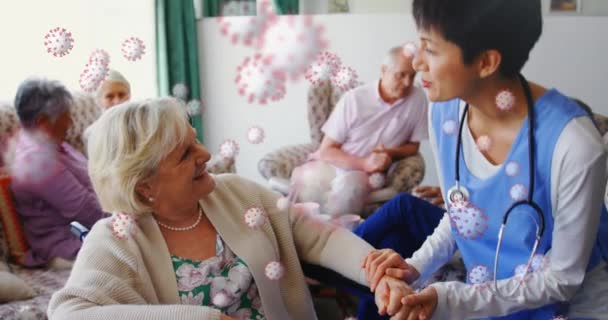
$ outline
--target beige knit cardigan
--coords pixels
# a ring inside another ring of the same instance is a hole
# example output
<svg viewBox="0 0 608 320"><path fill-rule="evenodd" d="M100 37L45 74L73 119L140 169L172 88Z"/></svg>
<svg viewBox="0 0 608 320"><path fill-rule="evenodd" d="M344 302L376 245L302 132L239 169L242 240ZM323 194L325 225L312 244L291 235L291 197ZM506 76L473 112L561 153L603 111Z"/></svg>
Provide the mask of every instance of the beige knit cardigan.
<svg viewBox="0 0 608 320"><path fill-rule="evenodd" d="M363 271L360 266L361 262L372 247L349 231L331 226L292 209L281 211L276 206L278 195L250 181L235 175L215 175L216 187L212 193L200 201L204 212L227 245L249 266L260 294L263 310L268 320L307 320L316 319L311 298L300 263L304 261L330 268L359 283L367 285ZM49 306L48 313L50 320L61 319L113 320L162 319L220 319L219 311L210 307L181 305L178 295L177 282L169 251L157 224L151 216L145 216L138 219L134 236L125 240L112 235L110 217L100 221L94 226L84 242L65 287L53 295ZM261 227L251 228L245 223L244 214L250 207L263 207L267 214L267 219ZM265 266L271 261L279 261L287 271L280 280L271 280L265 274Z"/></svg>

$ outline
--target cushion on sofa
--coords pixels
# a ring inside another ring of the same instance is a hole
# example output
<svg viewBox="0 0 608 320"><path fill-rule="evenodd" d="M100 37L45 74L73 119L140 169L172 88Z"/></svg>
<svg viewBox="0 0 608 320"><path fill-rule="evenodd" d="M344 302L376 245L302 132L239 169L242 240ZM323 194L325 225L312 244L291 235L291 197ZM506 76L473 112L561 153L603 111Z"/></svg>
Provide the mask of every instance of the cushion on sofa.
<svg viewBox="0 0 608 320"><path fill-rule="evenodd" d="M24 281L15 275L6 271L0 271L0 303L3 303L20 300L29 299L35 296L35 291Z"/></svg>

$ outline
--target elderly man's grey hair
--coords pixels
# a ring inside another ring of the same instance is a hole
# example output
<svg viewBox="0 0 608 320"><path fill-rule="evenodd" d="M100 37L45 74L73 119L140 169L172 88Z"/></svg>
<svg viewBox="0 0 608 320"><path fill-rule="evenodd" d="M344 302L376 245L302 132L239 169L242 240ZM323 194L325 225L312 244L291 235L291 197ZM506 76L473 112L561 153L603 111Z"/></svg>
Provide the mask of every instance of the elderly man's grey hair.
<svg viewBox="0 0 608 320"><path fill-rule="evenodd" d="M403 47L401 46L396 46L391 48L387 51L387 52L383 62L383 66L385 66L389 68L393 68L396 65L398 57L403 54Z"/></svg>
<svg viewBox="0 0 608 320"><path fill-rule="evenodd" d="M37 120L40 116L45 115L52 121L55 121L60 114L70 109L73 102L72 94L59 82L45 79L30 78L22 82L18 88L14 103L16 111L22 126L25 128L31 128L35 126Z"/></svg>

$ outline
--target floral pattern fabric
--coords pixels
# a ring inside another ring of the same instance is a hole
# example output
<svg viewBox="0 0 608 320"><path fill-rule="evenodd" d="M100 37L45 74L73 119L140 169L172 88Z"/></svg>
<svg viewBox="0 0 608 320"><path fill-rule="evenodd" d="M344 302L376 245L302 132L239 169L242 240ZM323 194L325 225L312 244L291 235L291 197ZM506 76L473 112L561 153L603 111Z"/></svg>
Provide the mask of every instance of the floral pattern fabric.
<svg viewBox="0 0 608 320"><path fill-rule="evenodd" d="M195 261L172 255L172 261L178 284L178 291L182 304L209 306L217 309L227 315L236 319L247 320L265 320L259 295L251 273L246 263L232 252L218 235L216 246L216 256L210 258L203 261Z"/></svg>

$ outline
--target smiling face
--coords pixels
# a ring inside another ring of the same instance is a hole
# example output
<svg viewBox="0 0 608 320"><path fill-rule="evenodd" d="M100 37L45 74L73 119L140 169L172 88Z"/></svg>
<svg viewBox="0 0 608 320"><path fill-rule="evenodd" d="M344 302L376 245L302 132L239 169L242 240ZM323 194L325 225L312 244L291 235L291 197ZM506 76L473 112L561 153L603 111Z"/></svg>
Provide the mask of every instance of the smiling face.
<svg viewBox="0 0 608 320"><path fill-rule="evenodd" d="M160 215L165 214L169 214L180 211L178 209L190 206L209 194L215 189L215 183L213 179L206 170L206 164L210 159L210 154L203 145L199 143L196 137L194 129L190 128L184 143L180 144L161 161L154 175L145 182L145 190L142 195L145 197L154 197L153 205L157 207L156 213Z"/></svg>
<svg viewBox="0 0 608 320"><path fill-rule="evenodd" d="M429 100L434 101L445 101L460 97L465 97L471 93L477 85L479 77L475 62L469 65L465 64L463 58L461 49L455 44L448 41L439 33L432 29L430 30L419 30L420 45L418 51L413 60L413 67L420 74L421 82L427 93Z"/></svg>

